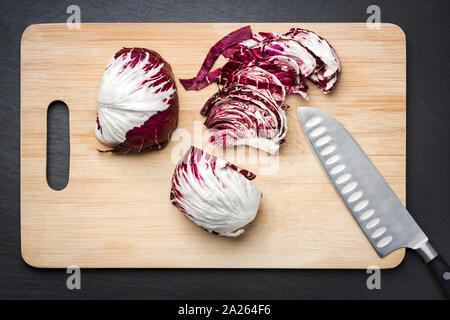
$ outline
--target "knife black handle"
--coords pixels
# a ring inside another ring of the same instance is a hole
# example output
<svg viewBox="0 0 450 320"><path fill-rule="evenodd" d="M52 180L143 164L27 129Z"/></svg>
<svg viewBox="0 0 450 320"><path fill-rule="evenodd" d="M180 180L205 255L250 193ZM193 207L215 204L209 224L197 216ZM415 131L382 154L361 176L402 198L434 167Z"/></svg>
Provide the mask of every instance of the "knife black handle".
<svg viewBox="0 0 450 320"><path fill-rule="evenodd" d="M450 299L450 269L448 264L444 259L444 258L439 255L429 262L428 261L428 265L431 269L433 273L441 284L445 292L447 299Z"/></svg>

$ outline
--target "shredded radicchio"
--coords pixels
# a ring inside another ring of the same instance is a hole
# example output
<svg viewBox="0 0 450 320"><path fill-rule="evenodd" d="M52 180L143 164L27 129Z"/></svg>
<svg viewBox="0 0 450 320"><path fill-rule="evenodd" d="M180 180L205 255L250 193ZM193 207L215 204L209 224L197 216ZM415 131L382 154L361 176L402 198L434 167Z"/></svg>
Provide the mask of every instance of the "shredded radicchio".
<svg viewBox="0 0 450 320"><path fill-rule="evenodd" d="M206 116L205 125L214 132L210 140L214 144L229 146L245 144L275 154L283 142L287 129L284 100L287 94L298 93L308 100L306 79L310 80L324 93L330 93L335 86L341 71L340 62L332 46L325 40L311 31L295 28L284 34L261 32L252 35L249 26L230 33L211 48L196 78L180 81L186 90L199 90L214 81L222 86L218 93L209 99L200 113ZM210 72L209 71L216 60L221 54L229 60L223 67Z"/></svg>
<svg viewBox="0 0 450 320"><path fill-rule="evenodd" d="M176 167L173 176L170 197L171 202L193 222L209 232L223 236L235 237L245 232L242 228L253 220L257 213L262 194L250 181L255 178L254 174L222 159L217 158L195 147L191 147Z"/></svg>

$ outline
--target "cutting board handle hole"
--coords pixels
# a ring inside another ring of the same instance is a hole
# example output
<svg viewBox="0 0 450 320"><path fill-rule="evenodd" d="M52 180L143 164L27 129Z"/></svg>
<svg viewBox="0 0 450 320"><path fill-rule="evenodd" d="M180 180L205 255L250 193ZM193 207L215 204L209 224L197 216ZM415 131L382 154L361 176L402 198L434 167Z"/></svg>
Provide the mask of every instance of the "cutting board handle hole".
<svg viewBox="0 0 450 320"><path fill-rule="evenodd" d="M47 159L46 166L46 176L49 187L56 191L62 190L67 186L69 178L70 156L70 143L69 120L69 110L66 104L62 101L57 100L49 104L47 111L47 151L46 155Z"/></svg>

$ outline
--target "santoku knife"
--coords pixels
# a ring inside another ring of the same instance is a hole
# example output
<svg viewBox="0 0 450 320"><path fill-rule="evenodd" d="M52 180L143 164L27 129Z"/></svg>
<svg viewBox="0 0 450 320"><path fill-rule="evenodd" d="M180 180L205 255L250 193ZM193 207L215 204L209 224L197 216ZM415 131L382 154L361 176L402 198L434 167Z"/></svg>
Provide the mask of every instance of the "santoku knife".
<svg viewBox="0 0 450 320"><path fill-rule="evenodd" d="M449 266L430 244L428 238L415 221L363 151L349 133L330 115L318 109L309 107L298 107L299 118L306 135L318 158L335 188L350 212L380 257L384 257L394 250L401 248L408 248L416 250L430 267L444 288L447 298L450 294L450 273Z"/></svg>

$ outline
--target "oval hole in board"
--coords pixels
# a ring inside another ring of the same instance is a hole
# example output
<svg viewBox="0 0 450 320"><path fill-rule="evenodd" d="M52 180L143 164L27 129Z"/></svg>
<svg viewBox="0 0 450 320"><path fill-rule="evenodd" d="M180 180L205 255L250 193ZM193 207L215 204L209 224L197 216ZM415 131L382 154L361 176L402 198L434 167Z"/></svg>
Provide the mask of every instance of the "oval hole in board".
<svg viewBox="0 0 450 320"><path fill-rule="evenodd" d="M47 137L46 160L46 173L47 183L51 189L58 191L62 190L67 186L69 178L70 156L70 142L69 119L69 110L66 104L61 101L54 101L48 106L47 113Z"/></svg>

